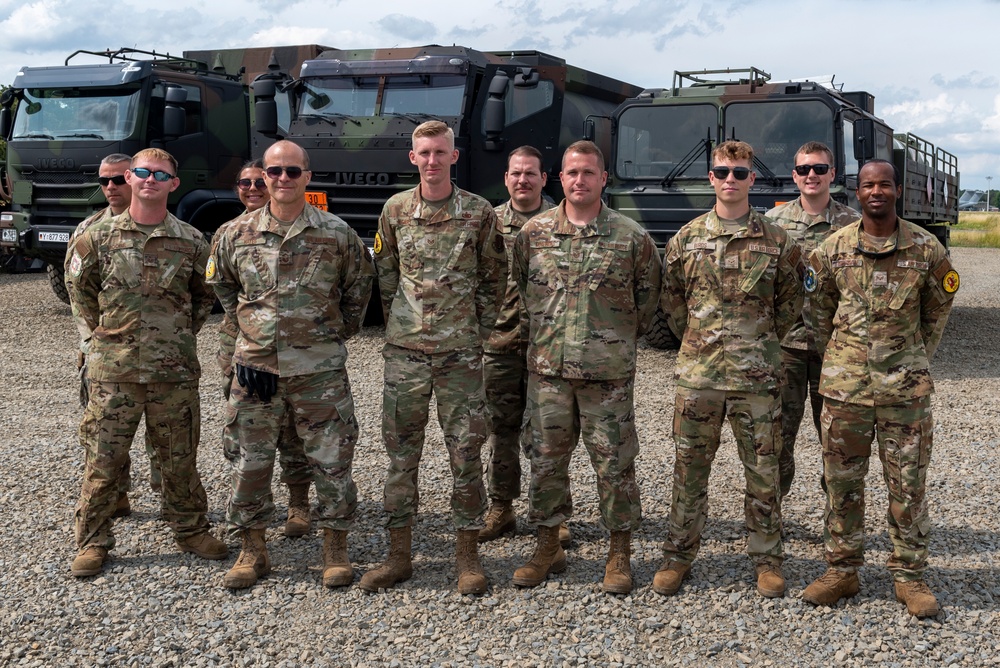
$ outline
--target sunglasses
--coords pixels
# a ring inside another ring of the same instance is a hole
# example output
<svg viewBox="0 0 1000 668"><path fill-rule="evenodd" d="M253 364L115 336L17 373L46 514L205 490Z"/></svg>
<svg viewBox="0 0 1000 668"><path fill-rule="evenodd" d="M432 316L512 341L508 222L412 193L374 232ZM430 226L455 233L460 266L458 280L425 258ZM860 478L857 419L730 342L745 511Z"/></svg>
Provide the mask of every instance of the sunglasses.
<svg viewBox="0 0 1000 668"><path fill-rule="evenodd" d="M110 177L98 177L99 184L103 187L107 187L110 182L118 186L123 186L126 182L125 175L117 175Z"/></svg>
<svg viewBox="0 0 1000 668"><path fill-rule="evenodd" d="M810 164L798 165L794 167L795 173L800 176L807 176L812 169L817 175L825 175L830 170L830 164L821 163L819 164Z"/></svg>
<svg viewBox="0 0 1000 668"><path fill-rule="evenodd" d="M291 179L299 179L304 171L303 168L295 166L287 167L273 166L265 169L265 174L272 179L276 179L280 178L283 172Z"/></svg>
<svg viewBox="0 0 1000 668"><path fill-rule="evenodd" d="M174 175L164 171L158 170L154 171L144 168L134 168L130 170L134 176L141 180L147 180L151 174L155 180L159 182L165 182L175 178Z"/></svg>
<svg viewBox="0 0 1000 668"><path fill-rule="evenodd" d="M242 190L249 190L251 186L255 186L258 190L263 191L266 187L264 179L258 177L255 181L248 178L238 179L237 186Z"/></svg>
<svg viewBox="0 0 1000 668"><path fill-rule="evenodd" d="M718 179L726 179L731 172L736 180L742 181L747 179L751 170L746 167L733 167L719 166L711 168L711 173Z"/></svg>

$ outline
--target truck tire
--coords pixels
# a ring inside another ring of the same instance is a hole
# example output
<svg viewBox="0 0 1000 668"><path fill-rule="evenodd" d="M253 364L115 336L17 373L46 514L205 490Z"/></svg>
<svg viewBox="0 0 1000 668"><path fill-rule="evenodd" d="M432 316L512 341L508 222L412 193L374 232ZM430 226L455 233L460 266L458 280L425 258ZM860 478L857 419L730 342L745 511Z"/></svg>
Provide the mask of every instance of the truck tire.
<svg viewBox="0 0 1000 668"><path fill-rule="evenodd" d="M46 268L47 273L51 287L56 296L64 303L69 304L70 302L69 296L65 284L64 267L48 264Z"/></svg>
<svg viewBox="0 0 1000 668"><path fill-rule="evenodd" d="M667 319L663 312L658 308L651 325L645 336L647 343L652 347L658 349L678 349L680 346L680 342L670 329L667 323Z"/></svg>

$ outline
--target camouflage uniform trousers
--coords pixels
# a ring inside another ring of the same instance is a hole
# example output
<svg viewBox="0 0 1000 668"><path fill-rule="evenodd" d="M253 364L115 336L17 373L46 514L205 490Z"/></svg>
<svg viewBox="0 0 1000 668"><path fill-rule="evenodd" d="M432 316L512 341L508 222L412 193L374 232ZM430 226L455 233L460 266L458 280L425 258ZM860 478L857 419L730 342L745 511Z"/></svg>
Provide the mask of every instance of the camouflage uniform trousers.
<svg viewBox="0 0 1000 668"><path fill-rule="evenodd" d="M287 421L281 428L277 445L277 455L281 471L280 482L286 485L306 485L312 483L313 477L305 451L303 441L299 436L295 427L295 418L292 411L287 411ZM234 373L224 374L222 390L225 398L229 400Z"/></svg>
<svg viewBox="0 0 1000 668"><path fill-rule="evenodd" d="M528 521L535 526L557 526L570 519L573 509L569 478L571 456L581 435L596 474L601 522L609 531L635 531L641 522L640 492L635 479L635 460L640 449L634 423L634 378L606 380L579 380L529 373L526 423L524 440L530 444L531 474Z"/></svg>
<svg viewBox="0 0 1000 668"><path fill-rule="evenodd" d="M795 474L794 450L800 425L804 415L807 396L811 405L814 424L818 435L821 431L819 418L823 403L823 398L818 391L822 359L816 351L782 348L782 356L784 372L784 382L781 389L782 442L779 459L780 487L782 500L789 493Z"/></svg>
<svg viewBox="0 0 1000 668"><path fill-rule="evenodd" d="M755 564L781 565L782 556L778 450L781 434L780 402L777 389L760 394L677 387L673 429L676 450L671 507L668 524L668 534L663 547L666 558L689 564L696 558L706 520L709 474L720 442L723 419L728 415L746 478L744 505L746 522L749 531L747 552Z"/></svg>
<svg viewBox="0 0 1000 668"><path fill-rule="evenodd" d="M349 380L345 369L279 379L276 393L267 404L256 397L248 397L246 390L237 383L232 384L223 433L224 456L232 465L232 484L227 513L231 534L250 529L266 528L275 511L271 486L277 446L282 433L291 427L302 441L316 491L317 503L314 512L318 527L346 531L352 525L357 506L357 488L352 477L352 464L359 431Z"/></svg>
<svg viewBox="0 0 1000 668"><path fill-rule="evenodd" d="M521 432L526 403L527 370L525 354L502 354L484 353L483 360L485 393L487 405L492 423L492 428L488 443L489 457L486 464L486 478L489 497L495 500L510 501L518 498L521 493Z"/></svg>
<svg viewBox="0 0 1000 668"><path fill-rule="evenodd" d="M933 425L929 395L903 403L872 407L826 399L821 417L824 467L828 490L826 503L824 536L826 557L830 566L842 571L855 571L863 564L865 500L865 477L868 472L872 441L877 438L889 500L887 515L888 532L894 550L886 564L896 580L919 580L927 566L930 524L926 495L926 475L931 456Z"/></svg>
<svg viewBox="0 0 1000 668"><path fill-rule="evenodd" d="M384 503L388 517L387 528L411 526L419 507L418 470L424 444L432 391L437 401L438 416L449 455L453 482L451 505L454 524L457 530L482 530L486 503L481 456L481 451L490 429L483 387L482 353L478 348L431 354L386 344L382 352L385 361L382 434L389 461Z"/></svg>
<svg viewBox="0 0 1000 668"><path fill-rule="evenodd" d="M87 451L82 491L75 513L76 540L79 548L93 545L112 549L115 544L112 528L112 519L119 493L119 479L141 418L146 415L147 437L160 463L162 477L161 514L179 541L208 529L207 497L196 468L197 450L200 437L200 402L197 381L146 384L91 381L90 385L90 399L79 428L80 441Z"/></svg>

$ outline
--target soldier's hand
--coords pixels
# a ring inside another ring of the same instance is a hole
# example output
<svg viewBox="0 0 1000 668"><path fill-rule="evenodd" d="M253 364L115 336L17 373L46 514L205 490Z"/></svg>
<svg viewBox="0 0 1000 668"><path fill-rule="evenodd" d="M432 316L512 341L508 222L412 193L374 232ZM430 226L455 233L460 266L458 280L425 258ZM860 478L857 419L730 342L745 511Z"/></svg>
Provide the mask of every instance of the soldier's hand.
<svg viewBox="0 0 1000 668"><path fill-rule="evenodd" d="M263 402L269 402L277 389L278 376L269 372L253 369L236 363L236 375L238 383L247 390L248 396L252 397L255 393Z"/></svg>
<svg viewBox="0 0 1000 668"><path fill-rule="evenodd" d="M79 399L82 408L86 408L89 402L89 381L87 377L87 364L86 357L81 355L79 362L79 376L80 380Z"/></svg>

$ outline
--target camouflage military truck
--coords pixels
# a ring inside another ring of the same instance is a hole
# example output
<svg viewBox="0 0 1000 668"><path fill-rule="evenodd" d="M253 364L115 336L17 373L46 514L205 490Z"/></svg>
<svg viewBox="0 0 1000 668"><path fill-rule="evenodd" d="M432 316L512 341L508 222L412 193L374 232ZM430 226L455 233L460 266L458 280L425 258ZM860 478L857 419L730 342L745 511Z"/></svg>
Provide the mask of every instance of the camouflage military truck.
<svg viewBox="0 0 1000 668"><path fill-rule="evenodd" d="M171 212L208 234L243 210L232 188L241 164L250 157L252 128L246 79L268 70L275 57L288 61L293 76L296 65L329 47L314 46L187 52L181 57L126 48L104 52L76 51L59 67L23 67L0 97L0 136L8 141L6 168L10 182L11 208L0 216L0 254L21 254L47 262L52 289L64 301L68 300L63 283L62 268L67 243L77 223L106 205L96 179L101 158L116 151L130 155L145 147L162 147L178 159L181 185L170 197ZM108 61L88 64L69 64L89 56Z"/></svg>
<svg viewBox="0 0 1000 668"><path fill-rule="evenodd" d="M606 195L609 205L645 225L661 248L681 226L714 206L715 193L708 179L712 149L718 142L735 138L749 143L755 148L756 181L750 192L750 205L762 212L799 195L791 176L795 151L808 140L822 141L834 150L836 175L830 191L834 199L858 209L855 192L859 167L872 158L891 160L900 170L905 192L898 202L899 215L932 231L947 246L950 226L958 222L959 174L955 156L911 134L897 134L874 114L874 97L866 92L844 92L833 87L833 82L796 81L772 82L769 74L757 68L675 72L671 89L650 89L622 103L612 115L614 136ZM673 337L659 315L647 339L655 346L668 345Z"/></svg>
<svg viewBox="0 0 1000 668"><path fill-rule="evenodd" d="M342 216L370 245L383 204L390 196L419 182L418 169L407 160L411 134L416 125L431 119L442 120L454 130L460 156L451 176L458 186L498 203L509 197L502 181L508 152L526 143L541 150L551 177L557 174L562 151L573 141L584 137L585 120L594 114L606 119L618 104L641 91L639 87L567 64L563 59L536 51L482 52L460 46L432 46L370 50L329 50L304 63L298 80L265 75L253 84L257 132L297 142L309 151L313 173L308 196L311 202ZM549 178L550 194L559 201L558 178ZM610 152L610 132L602 132L597 140ZM254 155L260 155L266 146L254 146Z"/></svg>

